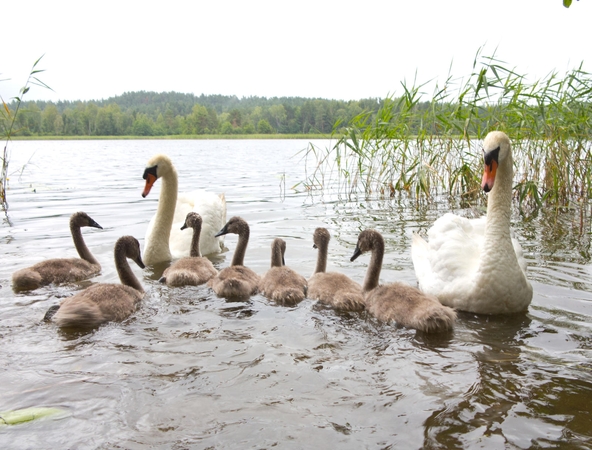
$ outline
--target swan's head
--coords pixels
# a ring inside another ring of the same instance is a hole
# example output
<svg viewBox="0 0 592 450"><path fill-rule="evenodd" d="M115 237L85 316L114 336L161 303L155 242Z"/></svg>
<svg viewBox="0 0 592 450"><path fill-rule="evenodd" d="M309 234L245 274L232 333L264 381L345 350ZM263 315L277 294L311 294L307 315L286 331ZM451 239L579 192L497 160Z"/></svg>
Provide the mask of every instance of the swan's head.
<svg viewBox="0 0 592 450"><path fill-rule="evenodd" d="M377 231L372 229L367 229L360 233L356 247L352 256L349 260L353 262L356 259L362 254L366 252L375 250L379 246L384 247L384 241L381 234Z"/></svg>
<svg viewBox="0 0 592 450"><path fill-rule="evenodd" d="M222 236L230 233L240 235L249 235L249 226L245 220L238 216L233 216L225 225L215 236L216 237Z"/></svg>
<svg viewBox="0 0 592 450"><path fill-rule="evenodd" d="M141 254L140 245L137 239L132 236L123 236L118 239L116 243L114 252L117 259L117 255L123 253L127 258L132 259L141 269L146 268L141 258Z"/></svg>
<svg viewBox="0 0 592 450"><path fill-rule="evenodd" d="M328 244L330 240L330 234L326 228L319 227L315 229L313 236L313 248L319 249L320 248L327 248Z"/></svg>
<svg viewBox="0 0 592 450"><path fill-rule="evenodd" d="M494 185L497 169L501 163L509 157L511 157L511 146L510 141L507 135L500 131L495 131L488 133L483 143L484 160L485 166L482 181L482 189L486 192L490 192Z"/></svg>
<svg viewBox="0 0 592 450"><path fill-rule="evenodd" d="M92 227L102 229L104 228L101 226L89 216L84 212L77 212L72 215L70 219L70 226L83 227Z"/></svg>
<svg viewBox="0 0 592 450"><path fill-rule="evenodd" d="M143 175L143 178L146 182L142 197L146 197L149 193L155 181L174 169L173 165L169 157L163 154L158 154L150 159L148 162Z"/></svg>
<svg viewBox="0 0 592 450"><path fill-rule="evenodd" d="M193 211L192 211L187 214L184 225L181 227L181 231L187 228L193 228L194 230L198 229L201 229L202 225L202 220L201 216L197 213Z"/></svg>

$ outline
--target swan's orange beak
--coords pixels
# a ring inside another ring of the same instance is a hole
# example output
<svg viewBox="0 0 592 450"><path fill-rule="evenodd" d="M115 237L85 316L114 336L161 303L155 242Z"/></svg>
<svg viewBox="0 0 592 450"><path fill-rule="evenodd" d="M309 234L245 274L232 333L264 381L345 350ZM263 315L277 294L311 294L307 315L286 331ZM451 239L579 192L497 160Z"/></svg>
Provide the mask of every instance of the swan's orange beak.
<svg viewBox="0 0 592 450"><path fill-rule="evenodd" d="M493 188L497 169L498 165L497 161L492 160L490 164L485 164L481 187L485 192L489 192Z"/></svg>
<svg viewBox="0 0 592 450"><path fill-rule="evenodd" d="M142 197L145 198L149 193L151 189L157 178L153 175L148 173L145 178L146 182L145 187L142 193Z"/></svg>

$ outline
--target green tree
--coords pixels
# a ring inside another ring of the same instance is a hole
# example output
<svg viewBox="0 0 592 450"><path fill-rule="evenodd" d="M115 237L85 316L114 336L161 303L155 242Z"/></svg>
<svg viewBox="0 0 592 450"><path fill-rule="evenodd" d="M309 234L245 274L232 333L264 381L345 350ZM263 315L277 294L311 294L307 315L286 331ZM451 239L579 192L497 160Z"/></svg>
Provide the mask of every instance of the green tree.
<svg viewBox="0 0 592 450"><path fill-rule="evenodd" d="M159 114L156 120L154 125L153 130L154 135L158 136L162 136L167 134L167 129L165 120L163 114Z"/></svg>
<svg viewBox="0 0 592 450"><path fill-rule="evenodd" d="M224 121L221 126L220 130L221 134L226 135L233 134L234 130L234 128L232 125L229 121Z"/></svg>
<svg viewBox="0 0 592 450"><path fill-rule="evenodd" d="M94 135L96 131L96 118L98 114L98 106L94 103L89 103L85 105L84 115L83 117L85 128L85 134L90 135Z"/></svg>
<svg viewBox="0 0 592 450"><path fill-rule="evenodd" d="M116 135L115 120L113 116L113 111L107 107L103 107L98 109L95 123L96 129L96 134L100 136L111 136Z"/></svg>
<svg viewBox="0 0 592 450"><path fill-rule="evenodd" d="M208 129L209 121L209 114L207 108L201 105L197 104L193 108L191 113L186 122L188 134L204 134L206 129Z"/></svg>
<svg viewBox="0 0 592 450"><path fill-rule="evenodd" d="M242 114L240 110L236 109L232 109L229 113L229 122L231 123L233 127L241 127L242 125Z"/></svg>
<svg viewBox="0 0 592 450"><path fill-rule="evenodd" d="M257 127L257 132L261 134L272 134L274 131L272 127L269 122L265 119L262 119L258 122Z"/></svg>
<svg viewBox="0 0 592 450"><path fill-rule="evenodd" d="M21 110L21 114L17 118L17 123L19 124L18 131L22 134L30 135L33 134L38 134L42 132L42 114L41 110L37 104L31 101L26 107Z"/></svg>
<svg viewBox="0 0 592 450"><path fill-rule="evenodd" d="M57 108L54 104L50 104L43 110L42 117L42 128L44 133L50 135L55 135L56 133L55 126L57 118L59 114Z"/></svg>
<svg viewBox="0 0 592 450"><path fill-rule="evenodd" d="M287 115L286 110L282 104L274 105L269 107L269 114L274 124L276 129L281 132L282 128L283 129L287 119Z"/></svg>
<svg viewBox="0 0 592 450"><path fill-rule="evenodd" d="M253 134L255 133L255 129L254 125L250 122L247 122L243 127L243 133L246 134Z"/></svg>
<svg viewBox="0 0 592 450"><path fill-rule="evenodd" d="M153 126L152 121L148 118L146 114L138 114L133 124L132 129L132 133L137 136L150 136L154 135Z"/></svg>

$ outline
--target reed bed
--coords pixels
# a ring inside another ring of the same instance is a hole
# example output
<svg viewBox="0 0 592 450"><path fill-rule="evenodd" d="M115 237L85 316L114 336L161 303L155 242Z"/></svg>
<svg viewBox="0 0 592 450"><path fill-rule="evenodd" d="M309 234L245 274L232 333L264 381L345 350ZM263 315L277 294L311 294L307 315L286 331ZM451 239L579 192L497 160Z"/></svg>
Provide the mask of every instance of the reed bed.
<svg viewBox="0 0 592 450"><path fill-rule="evenodd" d="M6 214L8 210L8 203L7 192L9 176L8 170L9 166L10 154L8 146L9 142L17 131L15 127L17 117L21 109L22 99L29 91L32 85L39 86L51 90L51 88L38 78L38 74L45 71L41 69L37 69L37 65L43 57L43 55L34 62L24 86L20 89L19 96L14 98L16 105L14 111L11 111L4 99L0 98L2 105L0 112L0 128L2 128L2 136L5 141L3 151L0 157L1 161L0 176L0 205Z"/></svg>
<svg viewBox="0 0 592 450"><path fill-rule="evenodd" d="M333 132L334 144L326 149L310 144L304 152L307 174L304 184L309 191L336 189L339 196L391 197L407 194L421 203L443 195L470 200L483 200L480 185L482 166L480 141L491 130L503 130L513 141L515 165L515 193L520 207L549 205L564 206L590 199L592 193L591 140L592 128L592 77L581 65L562 76L552 73L542 80L529 82L525 76L505 67L495 56L483 56L478 52L474 61L472 73L466 79L453 79L450 75L442 86L437 86L430 101L422 101L425 84L408 86L402 82L404 93L400 98L389 97L376 112L364 112L346 124L337 124Z"/></svg>

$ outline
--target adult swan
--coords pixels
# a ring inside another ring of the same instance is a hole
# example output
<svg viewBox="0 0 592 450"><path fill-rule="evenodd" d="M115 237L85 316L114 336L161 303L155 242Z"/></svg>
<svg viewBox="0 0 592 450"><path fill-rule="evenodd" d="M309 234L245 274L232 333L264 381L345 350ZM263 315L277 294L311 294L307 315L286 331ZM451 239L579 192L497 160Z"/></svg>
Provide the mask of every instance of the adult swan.
<svg viewBox="0 0 592 450"><path fill-rule="evenodd" d="M477 219L467 219L448 213L438 219L428 231L428 243L414 233L412 245L412 258L420 289L429 294L434 295L444 304L460 310L483 314L505 314L526 311L532 299L533 289L525 275L526 265L520 245L511 235L510 225L513 175L513 160L510 140L504 132L494 131L487 135L483 144L485 168L482 181L482 189L489 194L487 216Z"/></svg>
<svg viewBox="0 0 592 450"><path fill-rule="evenodd" d="M224 194L218 195L201 190L178 195L178 178L177 173L169 157L162 154L158 154L149 160L143 175L146 182L142 197L146 197L157 179L162 179L162 186L157 211L149 223L145 239L143 260L146 265L152 265L159 262L169 261L174 258L189 256L192 236L192 231L188 229L180 231L188 212L195 211L202 217L203 221L199 244L200 249L203 255L218 253L222 252L223 244L222 238L216 238L215 234L226 224L226 204Z"/></svg>

